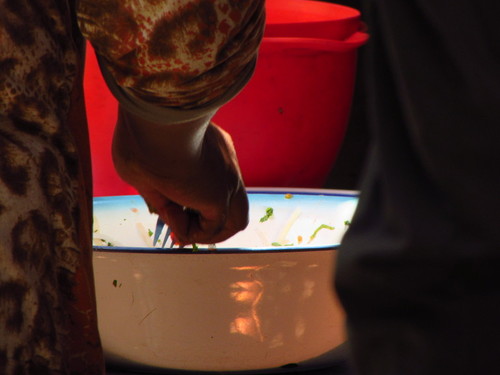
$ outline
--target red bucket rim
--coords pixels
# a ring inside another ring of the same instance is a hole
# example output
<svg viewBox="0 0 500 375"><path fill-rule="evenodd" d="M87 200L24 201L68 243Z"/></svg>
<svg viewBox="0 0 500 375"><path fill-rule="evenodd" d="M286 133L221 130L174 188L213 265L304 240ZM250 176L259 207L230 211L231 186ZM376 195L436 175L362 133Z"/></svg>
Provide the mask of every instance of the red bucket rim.
<svg viewBox="0 0 500 375"><path fill-rule="evenodd" d="M319 1L303 0L266 0L266 25L270 26L274 25L279 26L298 24L319 23L330 23L352 21L360 20L361 15L359 10L347 6Z"/></svg>

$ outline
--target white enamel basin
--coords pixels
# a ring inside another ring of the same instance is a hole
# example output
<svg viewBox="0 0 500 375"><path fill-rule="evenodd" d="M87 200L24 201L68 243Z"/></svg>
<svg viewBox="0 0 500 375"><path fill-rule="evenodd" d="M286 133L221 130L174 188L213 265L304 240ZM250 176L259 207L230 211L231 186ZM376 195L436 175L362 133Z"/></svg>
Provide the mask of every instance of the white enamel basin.
<svg viewBox="0 0 500 375"><path fill-rule="evenodd" d="M127 369L170 371L181 370L204 371L265 371L292 364L301 367L321 367L335 360L336 350L345 340L344 313L332 289L333 269L337 248L357 204L356 192L303 189L249 189L250 223L248 228L231 239L216 246L216 250L200 247L199 251L161 249L153 247L151 233L155 228L156 216L149 213L141 198L136 196L94 198L94 262L100 334L108 363ZM269 207L274 212L267 221L261 222Z"/></svg>

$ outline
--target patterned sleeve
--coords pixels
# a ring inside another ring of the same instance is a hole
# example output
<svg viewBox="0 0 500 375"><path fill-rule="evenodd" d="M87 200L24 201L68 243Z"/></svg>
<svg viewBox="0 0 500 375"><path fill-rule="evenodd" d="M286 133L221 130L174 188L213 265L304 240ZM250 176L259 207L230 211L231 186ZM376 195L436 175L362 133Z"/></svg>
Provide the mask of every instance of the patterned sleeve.
<svg viewBox="0 0 500 375"><path fill-rule="evenodd" d="M233 97L247 82L253 70L265 23L264 0L80 0L78 6L78 22L83 35L91 42L98 56L106 80L120 101L131 102L138 101L154 107L164 107L182 110L217 106Z"/></svg>

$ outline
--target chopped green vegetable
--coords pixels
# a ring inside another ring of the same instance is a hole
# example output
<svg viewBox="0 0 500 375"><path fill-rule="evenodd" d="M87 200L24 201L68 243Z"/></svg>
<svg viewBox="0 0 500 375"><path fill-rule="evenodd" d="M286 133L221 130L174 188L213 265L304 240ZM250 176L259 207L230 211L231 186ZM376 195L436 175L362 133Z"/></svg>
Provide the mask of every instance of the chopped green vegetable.
<svg viewBox="0 0 500 375"><path fill-rule="evenodd" d="M293 243L286 244L282 244L278 242L274 242L273 241L272 246L280 247L281 246L293 246Z"/></svg>
<svg viewBox="0 0 500 375"><path fill-rule="evenodd" d="M151 237L153 236L153 231L150 229L148 229L148 236Z"/></svg>
<svg viewBox="0 0 500 375"><path fill-rule="evenodd" d="M348 226L352 223L348 220L345 220L344 223L344 225Z"/></svg>
<svg viewBox="0 0 500 375"><path fill-rule="evenodd" d="M113 280L113 283L112 281L114 287L116 288L117 287L121 287L122 285L122 283L117 284L119 283L118 282L115 278L115 280Z"/></svg>
<svg viewBox="0 0 500 375"><path fill-rule="evenodd" d="M102 246L111 246L109 247L115 246L112 243L104 239L100 238L94 238L94 241L100 241L102 244Z"/></svg>
<svg viewBox="0 0 500 375"><path fill-rule="evenodd" d="M273 214L273 208L269 207L266 209L266 213L260 220L261 223L267 221Z"/></svg>
<svg viewBox="0 0 500 375"><path fill-rule="evenodd" d="M199 251L199 247L194 243L192 244L193 252L197 252Z"/></svg>
<svg viewBox="0 0 500 375"><path fill-rule="evenodd" d="M335 228L331 226L324 224L322 224L316 229L312 235L311 234L310 241L311 241L315 238L317 234L321 229L325 229L334 230Z"/></svg>

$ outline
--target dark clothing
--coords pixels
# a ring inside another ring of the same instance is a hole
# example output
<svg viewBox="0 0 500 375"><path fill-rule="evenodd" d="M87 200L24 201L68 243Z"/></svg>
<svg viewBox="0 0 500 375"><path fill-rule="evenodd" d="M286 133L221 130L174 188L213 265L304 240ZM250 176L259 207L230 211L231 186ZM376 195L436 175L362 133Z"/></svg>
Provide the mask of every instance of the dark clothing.
<svg viewBox="0 0 500 375"><path fill-rule="evenodd" d="M500 286L500 200L497 195L500 190L499 166L500 153L500 30L497 25L500 8L499 1L458 0L453 2L440 0L367 0L363 11L371 36L366 52L368 109L372 143L361 191L359 206L351 227L344 239L338 259L336 287L348 315L348 331L353 363L359 375L456 374L500 374Z"/></svg>

